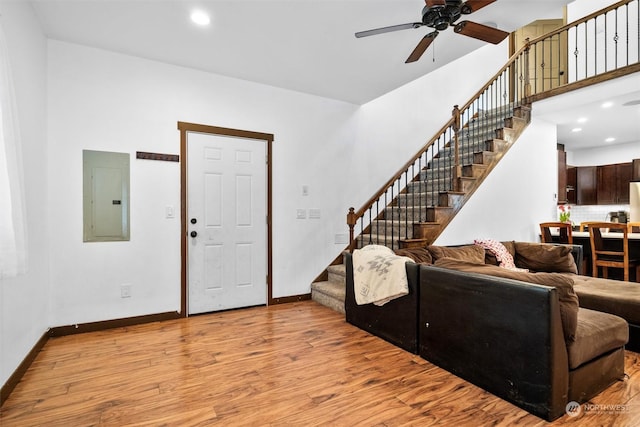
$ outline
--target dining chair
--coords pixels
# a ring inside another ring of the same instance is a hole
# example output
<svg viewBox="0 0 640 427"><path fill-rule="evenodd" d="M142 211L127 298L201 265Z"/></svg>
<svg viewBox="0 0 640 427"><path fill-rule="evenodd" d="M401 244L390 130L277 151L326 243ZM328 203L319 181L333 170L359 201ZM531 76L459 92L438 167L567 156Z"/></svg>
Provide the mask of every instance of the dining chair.
<svg viewBox="0 0 640 427"><path fill-rule="evenodd" d="M553 241L552 230L558 229L558 243L573 244L572 227L572 223L562 222L546 222L540 223L541 237L541 243L552 243Z"/></svg>
<svg viewBox="0 0 640 427"><path fill-rule="evenodd" d="M592 224L601 222L599 221L584 221L586 222L581 222L579 228L580 226L579 230L580 232L587 231L591 223Z"/></svg>
<svg viewBox="0 0 640 427"><path fill-rule="evenodd" d="M602 222L598 223L593 222L589 224L589 232L592 257L591 261L593 277L599 277L599 267L602 267L603 274L602 278L608 278L608 268L620 268L624 270L624 280L629 282L629 269L635 267L636 276L635 280L640 282L640 260L636 259L630 259L629 255L628 234L628 229L627 224L621 223ZM607 231L616 233L622 237L614 237L607 240L609 246L605 248L604 241L602 233Z"/></svg>
<svg viewBox="0 0 640 427"><path fill-rule="evenodd" d="M640 222L628 222L627 225L629 234L630 233L632 233L637 232L635 233L640 233Z"/></svg>

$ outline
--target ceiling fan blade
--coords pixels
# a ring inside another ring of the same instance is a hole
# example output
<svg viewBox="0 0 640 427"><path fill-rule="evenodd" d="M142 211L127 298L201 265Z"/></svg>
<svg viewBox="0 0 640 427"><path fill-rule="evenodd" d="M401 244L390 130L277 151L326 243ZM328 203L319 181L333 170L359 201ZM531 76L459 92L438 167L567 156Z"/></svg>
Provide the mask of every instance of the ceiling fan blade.
<svg viewBox="0 0 640 427"><path fill-rule="evenodd" d="M413 22L415 23L410 23L391 26L364 31L354 33L356 37L359 38L390 32L401 30L414 28L418 28L424 25L423 23L419 22Z"/></svg>
<svg viewBox="0 0 640 427"><path fill-rule="evenodd" d="M509 34L509 33L499 29L469 21L460 21L454 28L454 32L474 38L482 40L490 43L497 44L504 40Z"/></svg>
<svg viewBox="0 0 640 427"><path fill-rule="evenodd" d="M469 14L478 10L498 0L467 0L461 7L461 14Z"/></svg>
<svg viewBox="0 0 640 427"><path fill-rule="evenodd" d="M438 34L438 31L435 31L428 34L421 40L407 59L404 63L411 63L416 61L420 59L420 58L433 41Z"/></svg>

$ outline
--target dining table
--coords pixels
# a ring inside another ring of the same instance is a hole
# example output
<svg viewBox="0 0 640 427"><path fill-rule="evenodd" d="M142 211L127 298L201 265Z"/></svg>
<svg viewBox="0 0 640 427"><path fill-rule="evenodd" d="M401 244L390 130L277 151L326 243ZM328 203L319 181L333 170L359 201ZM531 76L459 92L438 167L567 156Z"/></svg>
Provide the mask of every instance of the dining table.
<svg viewBox="0 0 640 427"><path fill-rule="evenodd" d="M580 245L583 247L583 271L578 273L592 276L591 258L592 258L589 231L572 231L573 240L573 244ZM621 250L621 241L623 237L623 233L619 232L606 232L601 234L606 249L617 250ZM629 255L631 259L640 259L640 233L628 233ZM615 279L622 276L622 269L609 268L609 277ZM554 243L559 241L559 236L557 231L551 232Z"/></svg>

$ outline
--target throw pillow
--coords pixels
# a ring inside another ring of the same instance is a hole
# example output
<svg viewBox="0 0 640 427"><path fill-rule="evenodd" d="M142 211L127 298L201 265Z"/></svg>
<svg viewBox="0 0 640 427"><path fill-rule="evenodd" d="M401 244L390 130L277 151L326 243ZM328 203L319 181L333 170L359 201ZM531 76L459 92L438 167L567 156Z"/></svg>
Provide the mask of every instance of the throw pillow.
<svg viewBox="0 0 640 427"><path fill-rule="evenodd" d="M431 255L434 261L441 258L451 258L466 261L477 264L484 264L485 258L485 252L483 248L475 245L467 245L455 247L450 247L430 245L427 248Z"/></svg>
<svg viewBox="0 0 640 427"><path fill-rule="evenodd" d="M541 272L578 273L576 264L571 252L571 248L567 246L537 243L515 242L515 263L517 267L524 268L534 271Z"/></svg>
<svg viewBox="0 0 640 427"><path fill-rule="evenodd" d="M395 250L396 255L408 257L412 259L415 263L422 264L432 264L433 261L430 252L424 247L417 247L415 248L407 248L399 249Z"/></svg>
<svg viewBox="0 0 640 427"><path fill-rule="evenodd" d="M574 283L572 278L559 273L533 273L514 271L490 265L479 265L448 258L443 258L434 262L435 266L446 268L469 273L475 273L516 280L530 283L543 285L556 288L558 295L561 319L563 328L564 338L567 343L574 341L577 328L577 319L579 304L578 297L573 288Z"/></svg>
<svg viewBox="0 0 640 427"><path fill-rule="evenodd" d="M475 239L473 243L485 249L485 264L487 264L487 259L491 254L495 260L495 262L489 262L493 265L498 265L503 268L514 269L516 268L513 256L504 244L492 239Z"/></svg>

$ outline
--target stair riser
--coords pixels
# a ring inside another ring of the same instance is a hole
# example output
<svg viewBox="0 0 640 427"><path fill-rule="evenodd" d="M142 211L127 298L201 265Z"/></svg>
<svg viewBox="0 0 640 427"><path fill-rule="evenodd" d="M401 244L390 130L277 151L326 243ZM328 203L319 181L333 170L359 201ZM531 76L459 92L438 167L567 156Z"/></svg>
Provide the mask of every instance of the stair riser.
<svg viewBox="0 0 640 427"><path fill-rule="evenodd" d="M431 206L435 203L437 203L438 195L437 191L433 193L412 193L402 194L396 198L396 206L401 207L412 207Z"/></svg>
<svg viewBox="0 0 640 427"><path fill-rule="evenodd" d="M423 198L425 197L424 195L437 194L438 192L451 190L451 179L442 179L440 180L434 180L425 182L423 181L419 181L410 183L406 188L407 194L416 194L415 198L419 197L416 195L423 192Z"/></svg>
<svg viewBox="0 0 640 427"><path fill-rule="evenodd" d="M389 220L399 220L413 222L426 221L426 207L421 208L413 207L404 208L402 207L390 207L385 210L385 217Z"/></svg>
<svg viewBox="0 0 640 427"><path fill-rule="evenodd" d="M486 142L477 146L479 147L460 147L459 152L459 158L469 157L473 155L473 153L480 151L484 151L484 148L486 148ZM446 159L453 159L455 156L455 149L447 149L440 152L438 156L432 159L430 163L434 161Z"/></svg>
<svg viewBox="0 0 640 427"><path fill-rule="evenodd" d="M492 151L493 146L492 141L495 140L495 136L481 141L476 141L471 144L466 141L460 141L459 148L460 153L469 153L481 151ZM454 147L450 146L452 147L447 147L441 150L435 158L453 157L455 152Z"/></svg>
<svg viewBox="0 0 640 427"><path fill-rule="evenodd" d="M460 144L459 151L460 154L464 154L487 150L488 145L488 141L492 141L490 139L480 142L472 144ZM451 158L455 157L455 151L453 147L447 147L439 152L437 156L433 159L444 158Z"/></svg>
<svg viewBox="0 0 640 427"><path fill-rule="evenodd" d="M413 229L411 224L407 225L403 224L400 224L396 221L393 222L389 221L385 221L381 222L377 221L371 224L371 234L377 234L391 236L395 239L402 238L413 238Z"/></svg>
<svg viewBox="0 0 640 427"><path fill-rule="evenodd" d="M328 281L333 282L342 282L345 280L345 276L341 274L332 273L330 270L328 276Z"/></svg>
<svg viewBox="0 0 640 427"><path fill-rule="evenodd" d="M448 153L452 156L445 156L437 157L429 162L428 168L436 169L440 167L449 167L455 165L455 157L452 153ZM479 152L484 152L481 150L475 150L473 151L461 151L458 156L460 163L464 165L466 164L473 163L473 156Z"/></svg>
<svg viewBox="0 0 640 427"><path fill-rule="evenodd" d="M452 167L447 166L447 168L443 167L431 169L426 169L420 172L418 176L418 180L422 181L443 180L450 179L453 174Z"/></svg>
<svg viewBox="0 0 640 427"><path fill-rule="evenodd" d="M312 300L322 305L340 313L345 314L344 301L337 298L333 297L317 292L312 292Z"/></svg>

